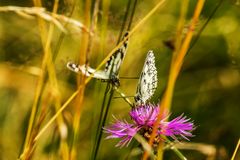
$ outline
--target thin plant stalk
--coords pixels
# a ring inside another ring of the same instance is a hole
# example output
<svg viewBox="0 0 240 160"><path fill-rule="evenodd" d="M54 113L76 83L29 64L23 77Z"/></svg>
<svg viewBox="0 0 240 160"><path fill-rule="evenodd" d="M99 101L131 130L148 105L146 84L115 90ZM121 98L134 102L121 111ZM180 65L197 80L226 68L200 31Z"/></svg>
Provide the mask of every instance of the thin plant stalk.
<svg viewBox="0 0 240 160"><path fill-rule="evenodd" d="M134 2L132 12L130 16L129 24L127 28L127 30L130 30L131 28L131 26L135 12L137 4L137 1L139 0L134 0Z"/></svg>
<svg viewBox="0 0 240 160"><path fill-rule="evenodd" d="M115 90L111 89L109 96L107 96L108 88L111 84L108 84L106 88L104 98L103 103L101 107L102 111L100 114L100 121L99 119L97 134L95 140L96 140L95 143L92 157L91 158L92 160L96 160L100 146L102 134L103 132L102 133L102 128L105 124L107 117L110 106L111 101L114 93L114 91ZM107 104L104 103L106 102ZM108 99L106 98L108 97Z"/></svg>
<svg viewBox="0 0 240 160"><path fill-rule="evenodd" d="M120 33L118 39L117 44L121 41L124 29L126 25L129 13L131 5L131 0L129 0L127 4L126 10L124 16L121 26ZM127 30L129 30L128 28Z"/></svg>
<svg viewBox="0 0 240 160"><path fill-rule="evenodd" d="M201 28L200 29L196 35L196 38L192 41L191 45L188 50L188 52L187 55L195 45L199 39L200 37L200 36L206 27L209 23L212 18L213 18L217 11L223 3L224 1L225 0L220 0L216 5L212 12L210 14L208 18Z"/></svg>
<svg viewBox="0 0 240 160"><path fill-rule="evenodd" d="M164 95L160 105L160 112L158 116L157 120L154 125L153 129L149 142L150 146L152 146L154 139L155 135L156 137L158 125L160 121L162 116L163 116L164 112L168 112L172 99L173 92L175 85L176 80L183 63L183 61L189 47L193 34L194 29L199 17L203 7L205 0L198 0L190 26L185 38L180 48L179 52L176 57L170 69L170 73L168 83L167 88ZM148 154L146 151L143 156L143 160L145 160L148 158ZM162 155L157 159L160 160L162 159ZM160 148L159 148L159 149L163 150Z"/></svg>
<svg viewBox="0 0 240 160"><path fill-rule="evenodd" d="M233 154L231 158L231 160L234 160L237 154L238 148L239 150L240 142L240 137L239 139Z"/></svg>
<svg viewBox="0 0 240 160"><path fill-rule="evenodd" d="M85 86L84 84L81 84L78 89L79 93L77 96L75 103L75 113L73 119L73 134L72 145L70 155L71 159L73 160L77 159L77 143L79 132L81 116L82 111L83 107L83 102Z"/></svg>
<svg viewBox="0 0 240 160"><path fill-rule="evenodd" d="M69 104L78 94L79 92L79 90L78 90L74 92L62 106L53 116L47 123L43 128L42 126L42 128L39 132L34 139L34 141L38 141L39 139L48 128L57 118Z"/></svg>
<svg viewBox="0 0 240 160"><path fill-rule="evenodd" d="M100 54L102 56L105 50L106 44L107 44L106 41L106 37L108 22L108 16L107 16L109 13L110 3L111 5L111 0L103 0L102 3L102 13L103 17L102 15L101 26L101 30L100 37L101 39Z"/></svg>
<svg viewBox="0 0 240 160"><path fill-rule="evenodd" d="M106 88L104 95L102 103L100 110L100 113L98 122L96 128L96 134L94 140L93 149L91 154L91 158L89 159L94 160L96 158L98 150L98 148L100 141L100 133L102 129L101 127L103 122L103 118L105 113L106 108L105 107L106 105L105 104L107 100L107 95L108 91ZM111 85L108 83L106 87L107 88Z"/></svg>
<svg viewBox="0 0 240 160"><path fill-rule="evenodd" d="M182 35L185 23L185 20L188 8L189 2L189 0L183 0L182 3L180 13L180 15L177 27L177 33L175 37L176 41L174 45L175 51L174 49L173 57L171 62L171 66L173 65L176 58L178 52L179 52L181 45L182 39L183 41Z"/></svg>
<svg viewBox="0 0 240 160"><path fill-rule="evenodd" d="M46 112L49 105L50 104L52 103L53 99L53 97L51 93L49 92L46 97L42 102L41 100L41 109L42 111L38 118L35 119L37 119L35 124L34 129L31 134L33 138L38 132L40 128L42 123L46 116ZM20 155L22 156L18 159L25 159L27 160L32 158L33 156L33 154L36 148L36 144L35 142L31 140L29 145L29 147L30 145L29 150L26 151L24 155Z"/></svg>
<svg viewBox="0 0 240 160"><path fill-rule="evenodd" d="M85 89L85 85L84 80L85 82L85 76L82 76L78 75L77 78L77 82L79 93L77 96L77 98L75 100L75 104L74 111L75 109L73 120L73 135L71 151L71 159L74 160L77 158L77 144L79 132L79 130L81 122L81 117L83 106L84 93ZM87 52L90 52L91 48L92 37L91 36L87 34L83 34L81 41L81 44L79 60L80 63L86 63L87 56L89 53ZM90 28L90 29L94 30L94 27L90 25L91 19L91 0L87 0L85 3L84 18L84 22L86 26L90 26ZM95 22L93 19L93 23Z"/></svg>

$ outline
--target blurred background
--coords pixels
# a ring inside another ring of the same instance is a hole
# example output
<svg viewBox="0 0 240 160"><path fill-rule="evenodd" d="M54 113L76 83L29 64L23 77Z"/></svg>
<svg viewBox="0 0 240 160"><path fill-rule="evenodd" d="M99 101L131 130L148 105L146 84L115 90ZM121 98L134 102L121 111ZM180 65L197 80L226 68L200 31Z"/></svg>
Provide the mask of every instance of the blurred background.
<svg viewBox="0 0 240 160"><path fill-rule="evenodd" d="M236 146L240 133L240 122L239 118L240 110L240 29L240 5L238 0L212 0L205 3L202 14L194 32L193 42L186 57L175 87L170 119L183 113L192 119L197 127L193 134L195 135L191 140L193 150L187 149L181 150L188 159L230 159ZM7 160L16 159L21 153L27 129L28 122L36 90L37 81L40 74L43 57L43 50L37 18L28 19L13 12L0 12L0 159ZM131 96L135 95L138 79L133 78L139 76L142 69L147 50L153 50L156 57L156 65L158 72L158 87L151 101L156 104L160 102L163 92L166 87L171 59L173 51L169 45L173 43L179 15L181 0L167 1L130 37L128 51L120 70L121 89L126 95ZM127 6L128 1L120 1L102 0L99 7L98 19L92 40L92 51L87 55L89 64L93 67L97 67L104 58L117 44ZM61 96L61 105L65 102L77 88L77 75L66 68L67 61L78 62L81 56L82 36L85 34L69 29L65 35L55 26L51 46L56 75ZM106 85L107 84L93 78L85 88L77 145L77 159L89 159L90 156ZM32 159L60 159L59 150L59 135L56 124L52 124L39 140ZM90 16L93 12L94 1L66 0L60 0L57 13L77 20L82 23L87 25L84 19L86 15L86 4L90 4ZM118 140L103 140L107 136L104 134L100 147L98 159L126 159L134 145L134 143L128 147L120 149L114 147ZM120 98L113 98L107 120L108 124L113 121L112 114L120 119L130 120L129 116L130 106ZM158 1L138 0L132 22L132 28L153 8ZM72 102L63 112L64 121L68 129L68 141L71 141L71 135L73 131L74 103ZM13 6L32 7L34 2L25 0L0 0L0 6ZM45 117L40 126L44 126L55 113L55 109L51 103L47 103ZM186 22L186 30L193 13L197 1L190 1ZM49 95L51 89L46 82L39 106L43 106ZM54 0L43 0L42 4L49 12L53 9ZM179 159L170 149L165 155L165 159ZM196 149L199 144L204 151ZM113 97L119 97L116 92ZM139 159L134 157L128 159ZM121 78L128 77L133 79Z"/></svg>

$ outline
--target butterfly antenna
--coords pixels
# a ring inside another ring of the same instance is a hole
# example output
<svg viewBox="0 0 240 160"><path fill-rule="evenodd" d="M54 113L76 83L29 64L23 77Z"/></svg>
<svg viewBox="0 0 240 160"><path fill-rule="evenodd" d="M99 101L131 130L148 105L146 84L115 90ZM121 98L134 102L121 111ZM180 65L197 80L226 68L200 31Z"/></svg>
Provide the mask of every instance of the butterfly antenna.
<svg viewBox="0 0 240 160"><path fill-rule="evenodd" d="M121 79L139 79L139 77L118 77Z"/></svg>
<svg viewBox="0 0 240 160"><path fill-rule="evenodd" d="M135 96L124 96L126 97L121 96L118 96L114 97L114 99L121 98L131 98Z"/></svg>

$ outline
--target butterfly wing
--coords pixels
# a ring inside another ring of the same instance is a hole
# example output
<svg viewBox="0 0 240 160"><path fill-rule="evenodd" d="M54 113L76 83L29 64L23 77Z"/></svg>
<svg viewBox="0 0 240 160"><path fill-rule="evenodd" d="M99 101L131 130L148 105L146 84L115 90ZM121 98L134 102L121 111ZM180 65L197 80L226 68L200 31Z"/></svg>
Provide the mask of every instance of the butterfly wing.
<svg viewBox="0 0 240 160"><path fill-rule="evenodd" d="M110 77L118 77L118 72L119 74L120 67L123 61L127 51L128 43L128 38L125 38L128 36L128 32L126 32L123 38L124 41L122 46L116 51L113 54L109 59L106 64L105 69L105 73L106 71L108 75L114 75Z"/></svg>
<svg viewBox="0 0 240 160"><path fill-rule="evenodd" d="M155 57L153 51L150 50L147 55L144 65L143 69L140 76L137 88L137 93L136 91L135 99L136 105L145 104L151 98L155 91L157 87L157 72L155 64Z"/></svg>
<svg viewBox="0 0 240 160"><path fill-rule="evenodd" d="M80 65L70 62L67 63L67 68L74 72L79 73L81 73L88 77L91 76L95 78L103 80L107 80L109 79L109 75L104 71L99 70L97 71L94 69L88 66L84 65Z"/></svg>
<svg viewBox="0 0 240 160"><path fill-rule="evenodd" d="M123 39L124 39L123 45L115 52L113 54L109 59L106 64L105 69L104 71L99 70L97 71L94 69L88 66L84 65L78 65L74 63L69 62L67 65L67 68L77 73L81 72L83 74L87 76L91 76L98 79L105 81L111 81L109 82L116 86L119 86L120 84L118 76L119 70L126 53L128 44L128 40L126 37L128 36L128 32L126 32Z"/></svg>

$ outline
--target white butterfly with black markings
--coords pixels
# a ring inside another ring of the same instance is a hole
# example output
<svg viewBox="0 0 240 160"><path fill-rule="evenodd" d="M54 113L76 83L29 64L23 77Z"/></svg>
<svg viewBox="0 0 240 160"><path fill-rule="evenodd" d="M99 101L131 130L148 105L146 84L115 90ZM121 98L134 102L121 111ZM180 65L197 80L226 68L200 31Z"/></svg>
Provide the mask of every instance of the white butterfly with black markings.
<svg viewBox="0 0 240 160"><path fill-rule="evenodd" d="M147 55L139 80L135 97L134 96L135 102L135 106L144 105L146 104L148 100L152 97L157 87L157 81L158 83L157 74L157 70L155 64L155 57L153 51L150 50Z"/></svg>
<svg viewBox="0 0 240 160"><path fill-rule="evenodd" d="M105 68L104 70L97 70L85 65L80 65L70 62L67 63L67 68L77 73L81 73L88 77L91 76L94 78L99 79L105 82L109 82L118 87L120 85L119 78L118 74L119 74L120 67L123 61L127 51L128 43L128 38L125 38L128 36L128 32L126 32L123 38L124 41L122 46L117 50L116 50L106 63Z"/></svg>

